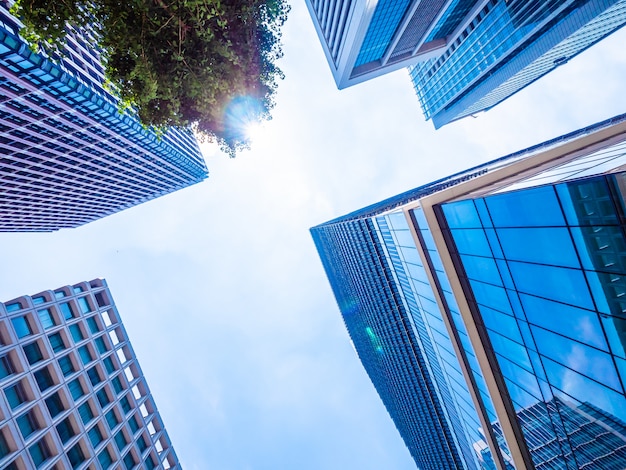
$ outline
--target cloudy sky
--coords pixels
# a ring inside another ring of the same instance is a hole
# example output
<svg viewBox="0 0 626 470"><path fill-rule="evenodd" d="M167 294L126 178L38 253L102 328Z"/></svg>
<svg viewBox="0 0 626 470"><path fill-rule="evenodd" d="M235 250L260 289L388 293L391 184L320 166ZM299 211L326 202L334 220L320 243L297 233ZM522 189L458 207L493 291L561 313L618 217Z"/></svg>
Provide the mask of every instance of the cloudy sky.
<svg viewBox="0 0 626 470"><path fill-rule="evenodd" d="M304 4L296 1L284 31L286 80L281 84L274 118L258 132L252 149L231 160L210 145L204 150L211 177L203 183L79 228L48 234L0 234L0 301L98 277L106 278L177 453L185 469L235 470L408 469L416 468L352 349L307 228L437 178L624 112L626 65L626 30L617 33L493 110L435 131L423 118L405 70L341 91L337 91Z"/></svg>

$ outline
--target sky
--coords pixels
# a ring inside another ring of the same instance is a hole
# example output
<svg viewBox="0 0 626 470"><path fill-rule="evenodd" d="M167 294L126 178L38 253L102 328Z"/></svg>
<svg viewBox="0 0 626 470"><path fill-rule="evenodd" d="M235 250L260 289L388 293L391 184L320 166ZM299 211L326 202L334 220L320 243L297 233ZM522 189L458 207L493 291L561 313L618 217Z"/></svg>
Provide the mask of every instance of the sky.
<svg viewBox="0 0 626 470"><path fill-rule="evenodd" d="M287 76L280 86L272 119L256 132L252 148L231 159L209 144L203 147L210 176L205 182L78 228L39 234L0 234L0 301L94 278L105 278L183 469L224 470L416 469L414 463L359 362L351 344L308 231L310 227L430 181L624 112L626 65L626 30L621 30L490 111L435 130L423 117L406 71L399 71L338 92L303 1L295 2L284 32L284 59L279 63Z"/></svg>

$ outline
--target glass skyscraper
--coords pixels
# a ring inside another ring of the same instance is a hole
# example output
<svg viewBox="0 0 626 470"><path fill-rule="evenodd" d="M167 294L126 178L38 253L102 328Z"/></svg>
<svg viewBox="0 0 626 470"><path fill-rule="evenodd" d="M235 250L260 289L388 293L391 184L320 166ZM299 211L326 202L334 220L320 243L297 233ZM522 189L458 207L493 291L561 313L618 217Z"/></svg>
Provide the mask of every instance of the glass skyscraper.
<svg viewBox="0 0 626 470"><path fill-rule="evenodd" d="M623 470L626 466L626 176L626 115L622 115L415 189L310 229L356 351L401 435L420 469L572 469Z"/></svg>
<svg viewBox="0 0 626 470"><path fill-rule="evenodd" d="M29 296L23 296L0 304L0 468L7 470L60 469L181 469L180 465L105 281L101 278Z"/></svg>
<svg viewBox="0 0 626 470"><path fill-rule="evenodd" d="M626 0L440 0L424 1L394 0L306 0L338 88L343 88L410 65L410 74L426 118L431 119L437 128L457 119L489 109L626 24Z"/></svg>
<svg viewBox="0 0 626 470"><path fill-rule="evenodd" d="M161 135L150 129L145 129L131 112L119 112L116 97L103 87L104 73L89 29L70 31L62 57L47 57L42 53L34 53L18 34L20 24L8 12L5 5L0 5L0 231L49 231L78 226L199 182L207 177L207 169L193 134L188 129L171 129Z"/></svg>

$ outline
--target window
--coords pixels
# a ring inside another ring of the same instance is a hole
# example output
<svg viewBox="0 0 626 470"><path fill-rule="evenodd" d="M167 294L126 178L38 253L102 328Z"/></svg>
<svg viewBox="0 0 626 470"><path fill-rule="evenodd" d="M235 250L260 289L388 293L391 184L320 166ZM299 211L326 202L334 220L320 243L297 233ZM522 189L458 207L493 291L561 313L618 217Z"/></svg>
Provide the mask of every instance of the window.
<svg viewBox="0 0 626 470"><path fill-rule="evenodd" d="M43 355L39 346L36 342L34 342L23 346L23 350L26 356L28 363L31 365L35 364L43 359Z"/></svg>
<svg viewBox="0 0 626 470"><path fill-rule="evenodd" d="M39 429L39 426L33 410L32 409L27 412L16 419L16 422L24 439L26 439L37 430Z"/></svg>
<svg viewBox="0 0 626 470"><path fill-rule="evenodd" d="M112 459L108 449L106 447L98 456L98 460L101 466L104 470L108 469L111 465L112 463Z"/></svg>
<svg viewBox="0 0 626 470"><path fill-rule="evenodd" d="M134 434L138 431L139 427L136 416L134 415L132 416L131 416L128 422L133 434Z"/></svg>
<svg viewBox="0 0 626 470"><path fill-rule="evenodd" d="M106 414L106 420L109 427L112 431L119 423L119 421L116 415L112 409L111 411Z"/></svg>
<svg viewBox="0 0 626 470"><path fill-rule="evenodd" d="M58 358L58 362L64 377L70 376L73 372L77 371L76 370L69 354L59 359Z"/></svg>
<svg viewBox="0 0 626 470"><path fill-rule="evenodd" d="M10 407L14 409L18 407L22 404L28 401L24 388L21 382L19 382L14 385L5 389L4 392Z"/></svg>
<svg viewBox="0 0 626 470"><path fill-rule="evenodd" d="M111 357L110 355L103 360L103 362L108 373L111 374L115 372L116 370L115 366Z"/></svg>
<svg viewBox="0 0 626 470"><path fill-rule="evenodd" d="M32 328L31 328L30 324L25 316L21 316L23 317L13 318L11 321L13 325L15 331L18 338L23 338L33 334Z"/></svg>
<svg viewBox="0 0 626 470"><path fill-rule="evenodd" d="M74 325L70 325L69 329L73 339L75 343L78 343L84 339L84 335L78 324L72 324Z"/></svg>
<svg viewBox="0 0 626 470"><path fill-rule="evenodd" d="M79 414L84 425L88 423L94 418L94 414L88 402L85 402L85 403L78 407Z"/></svg>
<svg viewBox="0 0 626 470"><path fill-rule="evenodd" d="M156 464L154 461L153 457L149 454L145 460L144 463L145 469L149 470L153 470L156 466Z"/></svg>
<svg viewBox="0 0 626 470"><path fill-rule="evenodd" d="M54 352L59 352L65 349L66 349L63 339L60 333L55 333L48 336L49 341L52 348Z"/></svg>
<svg viewBox="0 0 626 470"><path fill-rule="evenodd" d="M82 361L85 365L93 361L93 357L87 346L86 345L79 348L78 351Z"/></svg>
<svg viewBox="0 0 626 470"><path fill-rule="evenodd" d="M75 317L75 315L72 306L67 302L59 305L60 310L66 320L70 320Z"/></svg>
<svg viewBox="0 0 626 470"><path fill-rule="evenodd" d="M99 292L95 294L95 298L97 303L99 307L103 307L109 304L104 295L103 292Z"/></svg>
<svg viewBox="0 0 626 470"><path fill-rule="evenodd" d="M107 393L106 392L105 388L101 388L96 394L98 400L102 408L106 407L110 402L110 400Z"/></svg>
<svg viewBox="0 0 626 470"><path fill-rule="evenodd" d="M79 444L75 444L66 454L71 465L74 470L82 463L86 460L83 452Z"/></svg>
<svg viewBox="0 0 626 470"><path fill-rule="evenodd" d="M37 312L42 325L44 329L48 329L54 327L56 324L49 308L45 308L47 309L38 310Z"/></svg>
<svg viewBox="0 0 626 470"><path fill-rule="evenodd" d="M91 312L91 307L90 307L86 297L82 297L78 299L78 304L83 314Z"/></svg>
<svg viewBox="0 0 626 470"><path fill-rule="evenodd" d="M11 451L5 437L3 432L0 431L0 459L10 454Z"/></svg>
<svg viewBox="0 0 626 470"><path fill-rule="evenodd" d="M34 305L38 305L44 303L45 303L46 300L44 296L39 296L31 298Z"/></svg>
<svg viewBox="0 0 626 470"><path fill-rule="evenodd" d="M88 376L93 387L97 386L96 385L102 381L102 380L98 371L95 366L93 367L87 371Z"/></svg>
<svg viewBox="0 0 626 470"><path fill-rule="evenodd" d="M120 379L120 376L118 375L111 380L112 385L115 390L117 395L119 395L124 389Z"/></svg>
<svg viewBox="0 0 626 470"><path fill-rule="evenodd" d="M9 312L9 313L21 310L23 308L21 304L22 303L16 302L11 304L5 305L7 312Z"/></svg>
<svg viewBox="0 0 626 470"><path fill-rule="evenodd" d="M103 336L97 337L94 341L98 350L101 355L104 354L108 351L108 348L106 344Z"/></svg>
<svg viewBox="0 0 626 470"><path fill-rule="evenodd" d="M45 402L51 417L53 418L62 412L65 408L58 392L56 392L49 397L45 399Z"/></svg>
<svg viewBox="0 0 626 470"><path fill-rule="evenodd" d="M140 435L138 440L137 441L137 445L140 450L141 453L143 453L146 449L148 446L146 442L145 437L142 435Z"/></svg>
<svg viewBox="0 0 626 470"><path fill-rule="evenodd" d="M132 408L132 406L129 401L128 396L129 395L125 395L120 401L120 404L125 414L127 414Z"/></svg>
<svg viewBox="0 0 626 470"><path fill-rule="evenodd" d="M11 360L8 355L3 355L5 356L0 356L0 379L2 379L11 375L15 372L12 361Z"/></svg>
<svg viewBox="0 0 626 470"><path fill-rule="evenodd" d="M68 388L72 396L75 401L84 395L84 390L82 385L79 380L80 379L74 379L74 380L68 383Z"/></svg>
<svg viewBox="0 0 626 470"><path fill-rule="evenodd" d="M131 470L135 465L136 464L134 456L129 452L123 459L123 461L127 470Z"/></svg>
<svg viewBox="0 0 626 470"><path fill-rule="evenodd" d="M80 293L84 291L82 287L80 286L77 286L73 287L74 294L75 293Z"/></svg>
<svg viewBox="0 0 626 470"><path fill-rule="evenodd" d="M98 426L97 425L88 431L88 435L90 439L92 445L94 449L104 440L103 436Z"/></svg>
<svg viewBox="0 0 626 470"><path fill-rule="evenodd" d="M90 316L92 317L87 318L87 323L92 334L97 334L100 330L96 319L95 316Z"/></svg>
<svg viewBox="0 0 626 470"><path fill-rule="evenodd" d="M58 299L66 297L68 295L64 292L66 291L57 291L55 292L54 292L56 300L57 299Z"/></svg>
<svg viewBox="0 0 626 470"><path fill-rule="evenodd" d="M49 388L53 386L54 384L53 380L48 368L44 368L37 371L33 374L40 390L42 392Z"/></svg>
<svg viewBox="0 0 626 470"><path fill-rule="evenodd" d="M117 447L120 452L124 449L128 442L125 436L122 431L120 431L115 435L114 439Z"/></svg>
<svg viewBox="0 0 626 470"><path fill-rule="evenodd" d="M76 433L72 425L69 417L62 421L56 426L57 432L63 444L67 443L72 437L76 435Z"/></svg>
<svg viewBox="0 0 626 470"><path fill-rule="evenodd" d="M45 461L51 456L49 449L44 439L42 439L29 448L29 452L34 463L36 468L40 468Z"/></svg>

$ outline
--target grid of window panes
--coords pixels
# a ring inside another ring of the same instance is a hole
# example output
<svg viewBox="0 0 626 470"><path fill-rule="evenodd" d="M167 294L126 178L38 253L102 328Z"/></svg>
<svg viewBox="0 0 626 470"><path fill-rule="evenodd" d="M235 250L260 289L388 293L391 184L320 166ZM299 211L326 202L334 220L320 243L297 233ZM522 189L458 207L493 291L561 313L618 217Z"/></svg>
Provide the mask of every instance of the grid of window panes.
<svg viewBox="0 0 626 470"><path fill-rule="evenodd" d="M626 437L623 432L626 415L626 295L626 244L623 189L626 181L624 172L579 179L554 185L545 185L446 204L442 206L458 268L462 273L471 307L480 315L536 466L550 464L579 468L621 469L626 459ZM589 441L589 433L580 433L585 420L572 418L579 415L602 424L596 438Z"/></svg>
<svg viewBox="0 0 626 470"><path fill-rule="evenodd" d="M465 468L464 456L460 454L451 430L447 423L442 404L413 330L407 309L402 302L399 288L380 242L373 223L370 218L320 226L312 229L312 234L348 330L361 361L377 391L419 468L426 470L459 469Z"/></svg>
<svg viewBox="0 0 626 470"><path fill-rule="evenodd" d="M623 1L602 2L591 0L508 2L504 0L490 0L467 27L450 45L446 52L439 57L412 67L410 73L419 99L426 117L435 119L438 126L459 118L491 107L582 51L623 25L626 21ZM470 93L474 93L457 108L447 109Z"/></svg>
<svg viewBox="0 0 626 470"><path fill-rule="evenodd" d="M119 112L113 99L70 73L68 60L63 67L34 52L5 24L0 24L0 104L0 146L2 174L0 185L0 231L47 231L80 225L201 181L208 175L197 144L190 131L172 129L160 138L152 131L144 129L134 117ZM9 15L0 5L0 19Z"/></svg>
<svg viewBox="0 0 626 470"><path fill-rule="evenodd" d="M314 16L323 34L335 65L337 65L337 58L343 42L348 23L348 19L353 7L356 2L353 0L309 0L309 4L314 12Z"/></svg>
<svg viewBox="0 0 626 470"><path fill-rule="evenodd" d="M15 470L46 469L158 469L181 468L173 449L105 282L98 279L16 299L0 305L0 468Z"/></svg>

